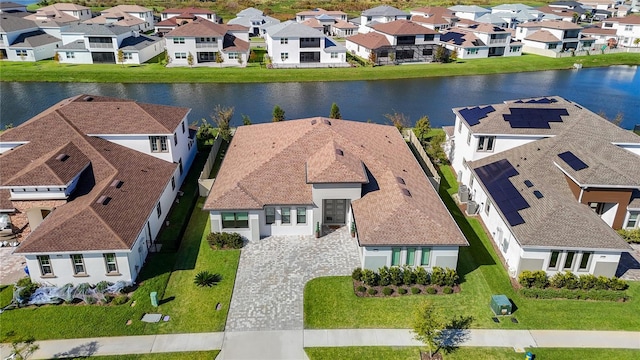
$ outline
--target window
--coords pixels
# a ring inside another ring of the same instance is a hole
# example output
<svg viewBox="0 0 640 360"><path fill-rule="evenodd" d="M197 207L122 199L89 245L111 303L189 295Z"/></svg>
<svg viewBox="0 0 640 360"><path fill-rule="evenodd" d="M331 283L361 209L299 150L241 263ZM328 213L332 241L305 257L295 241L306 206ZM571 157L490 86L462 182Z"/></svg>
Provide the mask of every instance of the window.
<svg viewBox="0 0 640 360"><path fill-rule="evenodd" d="M174 140L174 146L177 146L178 142L178 138L176 133L173 134Z"/></svg>
<svg viewBox="0 0 640 360"><path fill-rule="evenodd" d="M128 52L124 52L123 55L124 60L132 60L133 58L133 53Z"/></svg>
<svg viewBox="0 0 640 360"><path fill-rule="evenodd" d="M407 249L406 258L406 265L413 266L415 263L415 248L409 248Z"/></svg>
<svg viewBox="0 0 640 360"><path fill-rule="evenodd" d="M228 58L231 59L236 59L236 61L239 57L239 53L237 52L231 52L228 54Z"/></svg>
<svg viewBox="0 0 640 360"><path fill-rule="evenodd" d="M469 131L467 138L467 144L470 145L471 139L471 131Z"/></svg>
<svg viewBox="0 0 640 360"><path fill-rule="evenodd" d="M14 50L16 51L16 55L20 57L27 56L28 54L27 55L27 50Z"/></svg>
<svg viewBox="0 0 640 360"><path fill-rule="evenodd" d="M185 44L185 38L183 37L176 37L174 38L173 39L173 43L176 44Z"/></svg>
<svg viewBox="0 0 640 360"><path fill-rule="evenodd" d="M391 266L399 266L400 264L400 257L401 249L399 248L392 248L392 253Z"/></svg>
<svg viewBox="0 0 640 360"><path fill-rule="evenodd" d="M478 49L476 48L470 48L466 50L466 54L469 55L474 55L478 53Z"/></svg>
<svg viewBox="0 0 640 360"><path fill-rule="evenodd" d="M488 216L491 208L491 202L488 198L485 206L485 212Z"/></svg>
<svg viewBox="0 0 640 360"><path fill-rule="evenodd" d="M430 248L422 248L422 253L421 258L420 265L425 266L429 265L430 252Z"/></svg>
<svg viewBox="0 0 640 360"><path fill-rule="evenodd" d="M176 183L175 182L175 178L173 175L171 179L172 190L175 190Z"/></svg>
<svg viewBox="0 0 640 360"><path fill-rule="evenodd" d="M284 61L288 59L289 57L289 56L288 52L284 52L280 54L281 56L281 60Z"/></svg>
<svg viewBox="0 0 640 360"><path fill-rule="evenodd" d="M388 50L381 50L379 54L379 57L388 57Z"/></svg>
<svg viewBox="0 0 640 360"><path fill-rule="evenodd" d="M159 219L162 213L161 207L161 203L159 201L156 208L157 212L157 216Z"/></svg>
<svg viewBox="0 0 640 360"><path fill-rule="evenodd" d="M275 223L275 208L271 207L266 207L265 210L265 216L266 224L271 224Z"/></svg>
<svg viewBox="0 0 640 360"><path fill-rule="evenodd" d="M330 54L332 59L337 59L338 57L338 53L336 52L331 52L331 54Z"/></svg>
<svg viewBox="0 0 640 360"><path fill-rule="evenodd" d="M180 175L184 174L183 173L183 165L181 157L179 160L179 167Z"/></svg>
<svg viewBox="0 0 640 360"><path fill-rule="evenodd" d="M44 276L53 276L52 266L50 261L50 257L47 255L43 255L41 256L37 256L38 261L40 266L41 275Z"/></svg>
<svg viewBox="0 0 640 360"><path fill-rule="evenodd" d="M422 54L424 56L432 56L433 54L433 49L423 49Z"/></svg>
<svg viewBox="0 0 640 360"><path fill-rule="evenodd" d="M601 203L591 202L588 204L591 209L599 215L602 215L604 212L604 203Z"/></svg>
<svg viewBox="0 0 640 360"><path fill-rule="evenodd" d="M632 31L633 27L633 25L626 25L625 24L624 31Z"/></svg>
<svg viewBox="0 0 640 360"><path fill-rule="evenodd" d="M521 48L522 47L517 47L511 46L509 50L510 53L517 52L519 52Z"/></svg>
<svg viewBox="0 0 640 360"><path fill-rule="evenodd" d="M433 34L425 34L424 37L424 41L434 41L435 37L435 35Z"/></svg>
<svg viewBox="0 0 640 360"><path fill-rule="evenodd" d="M462 129L462 122L463 121L459 120L458 128L458 132L461 133Z"/></svg>
<svg viewBox="0 0 640 360"><path fill-rule="evenodd" d="M637 227L638 223L638 220L640 216L640 212L630 212L629 215L629 217L627 221L626 228L633 228Z"/></svg>
<svg viewBox="0 0 640 360"><path fill-rule="evenodd" d="M546 48L551 49L555 49L557 48L557 44L555 43L551 43L553 44L548 44L548 47Z"/></svg>
<svg viewBox="0 0 640 360"><path fill-rule="evenodd" d="M290 224L291 222L291 218L290 214L291 208L287 207L283 207L282 209L281 207L281 223L284 224Z"/></svg>
<svg viewBox="0 0 640 360"><path fill-rule="evenodd" d="M563 270L571 270L573 267L575 255L575 253L574 251L570 251L566 253L566 256L563 267Z"/></svg>
<svg viewBox="0 0 640 360"><path fill-rule="evenodd" d="M187 54L183 52L179 52L174 54L175 59L185 59L187 58Z"/></svg>
<svg viewBox="0 0 640 360"><path fill-rule="evenodd" d="M494 150L495 136L480 136L478 142L477 151L482 152L491 152Z"/></svg>
<svg viewBox="0 0 640 360"><path fill-rule="evenodd" d="M587 271L588 269L590 259L593 253L591 252L583 252L582 255L578 270L581 271Z"/></svg>
<svg viewBox="0 0 640 360"><path fill-rule="evenodd" d="M297 207L296 209L296 213L297 219L296 219L298 224L305 224L306 222L306 208L304 207Z"/></svg>
<svg viewBox="0 0 640 360"><path fill-rule="evenodd" d="M281 38L280 40L280 44L288 44L288 38Z"/></svg>
<svg viewBox="0 0 640 360"><path fill-rule="evenodd" d="M212 19L212 14L207 14L207 19Z"/></svg>
<svg viewBox="0 0 640 360"><path fill-rule="evenodd" d="M75 57L75 52L65 52L65 55L67 59L74 59Z"/></svg>
<svg viewBox="0 0 640 360"><path fill-rule="evenodd" d="M83 257L81 254L73 254L70 256L72 261L74 274L77 275L86 275L85 268Z"/></svg>
<svg viewBox="0 0 640 360"><path fill-rule="evenodd" d="M151 152L168 152L167 141L167 137L165 136L150 136Z"/></svg>
<svg viewBox="0 0 640 360"><path fill-rule="evenodd" d="M551 254L551 256L549 264L548 269L553 270L557 269L560 252L558 251L552 251Z"/></svg>
<svg viewBox="0 0 640 360"><path fill-rule="evenodd" d="M185 133L185 124L184 120L181 124L182 132L183 133Z"/></svg>
<svg viewBox="0 0 640 360"><path fill-rule="evenodd" d="M222 221L222 228L249 228L248 217L248 212L236 212L234 213L221 213Z"/></svg>

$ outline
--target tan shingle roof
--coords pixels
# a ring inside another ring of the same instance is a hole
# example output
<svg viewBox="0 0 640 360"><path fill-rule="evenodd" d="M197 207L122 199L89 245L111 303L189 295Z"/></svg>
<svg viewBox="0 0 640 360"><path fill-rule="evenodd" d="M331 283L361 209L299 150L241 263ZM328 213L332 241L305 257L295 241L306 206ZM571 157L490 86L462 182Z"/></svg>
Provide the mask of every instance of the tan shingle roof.
<svg viewBox="0 0 640 360"><path fill-rule="evenodd" d="M214 23L205 19L197 18L197 19L187 24L180 26L166 34L165 37L173 37L177 36L184 37L198 37L202 36L209 37L221 37L228 32L226 31L248 29L245 27L237 25L232 26Z"/></svg>
<svg viewBox="0 0 640 360"><path fill-rule="evenodd" d="M132 13L130 12L139 13L148 12L152 11L151 9L147 8L137 5L118 5L111 8L103 10L101 13L103 14L108 13L115 13L119 12Z"/></svg>
<svg viewBox="0 0 640 360"><path fill-rule="evenodd" d="M266 205L281 204L313 204L311 186L307 181L307 171L310 164L312 175L319 168L321 174L330 169L339 169L338 174L330 175L332 181L361 180L359 163L363 163L366 169L368 183L363 186L363 198L351 202L358 229L358 237L361 245L468 245L466 241L399 133L394 127L342 120L329 120L322 117L240 127L233 138L213 187L204 205L204 210L261 209ZM334 156L336 148L343 150L344 159L335 159L328 165L322 166L322 162ZM354 171L357 176L352 178Z"/></svg>
<svg viewBox="0 0 640 360"><path fill-rule="evenodd" d="M617 22L621 24L636 24L634 25L640 24L640 16L636 15L627 15L629 16L621 17L616 17L610 18L605 20L605 22Z"/></svg>
<svg viewBox="0 0 640 360"><path fill-rule="evenodd" d="M395 36L404 35L435 34L438 34L438 32L420 25L408 20L396 20L391 22L385 23L379 23L372 26L373 29L380 32Z"/></svg>
<svg viewBox="0 0 640 360"><path fill-rule="evenodd" d="M304 16L315 16L324 14L332 16L348 15L345 12L341 11L330 11L320 8L318 8L314 10L310 10L299 12L295 15Z"/></svg>
<svg viewBox="0 0 640 360"><path fill-rule="evenodd" d="M336 20L336 22L334 23L333 27L341 29L354 29L359 27L349 22L342 20Z"/></svg>
<svg viewBox="0 0 640 360"><path fill-rule="evenodd" d="M370 32L365 34L358 34L351 36L347 37L346 40L362 46L368 49L377 49L383 47L391 46L391 45L385 36L381 34L374 32Z"/></svg>
<svg viewBox="0 0 640 360"><path fill-rule="evenodd" d="M194 15L199 14L214 14L216 13L212 11L207 9L191 7L186 7L188 8L172 8L166 9L161 13L170 14L190 14Z"/></svg>
<svg viewBox="0 0 640 360"><path fill-rule="evenodd" d="M582 27L574 23L566 21L558 20L549 20L545 21L535 22L530 22L519 24L518 27L530 28L546 28L568 30L575 30L582 29Z"/></svg>
<svg viewBox="0 0 640 360"><path fill-rule="evenodd" d="M330 141L323 147L313 154L306 163L307 175L307 183L367 183L368 181L362 161L352 154L346 151L333 141Z"/></svg>
<svg viewBox="0 0 640 360"><path fill-rule="evenodd" d="M546 30L539 30L526 37L525 40L548 43L560 42L561 40L548 31Z"/></svg>

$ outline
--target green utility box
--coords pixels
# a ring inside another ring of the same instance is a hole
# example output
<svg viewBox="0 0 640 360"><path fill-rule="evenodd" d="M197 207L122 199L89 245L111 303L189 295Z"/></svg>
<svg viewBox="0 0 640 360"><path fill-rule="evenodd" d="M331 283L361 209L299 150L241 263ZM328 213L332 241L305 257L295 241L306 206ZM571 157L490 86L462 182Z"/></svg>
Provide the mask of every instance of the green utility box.
<svg viewBox="0 0 640 360"><path fill-rule="evenodd" d="M511 315L512 311L512 305L508 298L504 295L492 295L491 300L490 306L495 315Z"/></svg>
<svg viewBox="0 0 640 360"><path fill-rule="evenodd" d="M151 292L150 295L151 305L155 307L158 307L158 301L157 292Z"/></svg>

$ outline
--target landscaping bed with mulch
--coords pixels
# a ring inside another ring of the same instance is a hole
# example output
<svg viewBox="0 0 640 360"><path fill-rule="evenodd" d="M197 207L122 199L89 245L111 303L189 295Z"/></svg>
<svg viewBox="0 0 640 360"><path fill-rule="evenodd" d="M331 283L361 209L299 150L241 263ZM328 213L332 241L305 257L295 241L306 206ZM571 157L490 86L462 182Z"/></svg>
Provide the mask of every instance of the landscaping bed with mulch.
<svg viewBox="0 0 640 360"><path fill-rule="evenodd" d="M354 281L353 282L354 293L360 297L395 297L411 295L446 295L460 292L460 286L458 285L451 286L429 285L414 284L410 286L401 285L399 286L392 285L384 286L368 286L362 281ZM391 294L385 294L385 288L391 289ZM364 291L358 291L364 288ZM376 291L369 291L372 289Z"/></svg>

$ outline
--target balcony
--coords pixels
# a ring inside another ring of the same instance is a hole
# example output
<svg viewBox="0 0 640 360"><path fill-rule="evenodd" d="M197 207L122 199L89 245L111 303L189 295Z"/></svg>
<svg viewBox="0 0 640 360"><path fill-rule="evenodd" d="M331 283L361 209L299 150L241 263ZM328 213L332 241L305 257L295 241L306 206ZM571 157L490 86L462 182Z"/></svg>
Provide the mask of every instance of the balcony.
<svg viewBox="0 0 640 360"><path fill-rule="evenodd" d="M217 42L209 42L211 43L203 42L196 42L196 48L201 49L217 49Z"/></svg>
<svg viewBox="0 0 640 360"><path fill-rule="evenodd" d="M113 49L113 44L111 43L91 43L90 41L89 46L92 49Z"/></svg>
<svg viewBox="0 0 640 360"><path fill-rule="evenodd" d="M509 41L508 40L507 38L502 38L500 39L490 39L489 41L489 45L496 44L505 44Z"/></svg>

